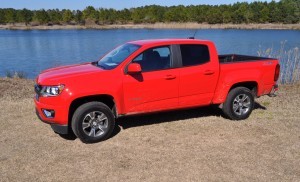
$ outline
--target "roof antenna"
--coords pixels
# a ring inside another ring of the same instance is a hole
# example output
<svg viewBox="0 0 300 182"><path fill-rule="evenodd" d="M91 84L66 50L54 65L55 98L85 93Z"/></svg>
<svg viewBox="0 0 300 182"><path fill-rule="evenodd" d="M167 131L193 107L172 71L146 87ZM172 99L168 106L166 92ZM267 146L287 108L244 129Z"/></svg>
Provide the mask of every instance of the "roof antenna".
<svg viewBox="0 0 300 182"><path fill-rule="evenodd" d="M197 34L198 30L199 29L196 29L192 37L188 37L188 39L195 39L195 35Z"/></svg>

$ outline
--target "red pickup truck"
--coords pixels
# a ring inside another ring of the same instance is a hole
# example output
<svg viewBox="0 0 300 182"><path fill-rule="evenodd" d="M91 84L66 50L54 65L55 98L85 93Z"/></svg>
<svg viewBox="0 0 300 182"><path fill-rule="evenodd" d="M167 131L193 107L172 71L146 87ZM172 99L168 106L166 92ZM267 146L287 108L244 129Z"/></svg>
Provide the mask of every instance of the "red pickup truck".
<svg viewBox="0 0 300 182"><path fill-rule="evenodd" d="M275 59L240 55L218 55L214 43L210 41L190 39L163 39L159 40L142 40L126 43L114 49L99 60L95 62L61 67L45 70L37 77L35 88L36 95L34 99L35 103L37 116L43 121L50 124L55 133L66 134L73 132L82 141L86 143L98 142L106 139L112 134L115 124L115 119L121 116L202 106L218 104L228 118L234 120L240 120L248 118L254 107L254 98L266 95L273 96L278 87L276 83L278 79L280 70L279 62Z"/></svg>

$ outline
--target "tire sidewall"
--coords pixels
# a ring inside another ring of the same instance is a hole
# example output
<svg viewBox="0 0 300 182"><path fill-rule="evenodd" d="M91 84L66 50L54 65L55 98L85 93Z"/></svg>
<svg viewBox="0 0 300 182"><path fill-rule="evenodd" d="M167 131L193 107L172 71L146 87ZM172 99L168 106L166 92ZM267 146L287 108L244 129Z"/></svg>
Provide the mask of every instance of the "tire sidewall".
<svg viewBox="0 0 300 182"><path fill-rule="evenodd" d="M250 90L246 88L237 88L233 90L232 90L228 96L229 98L227 105L228 108L229 106L230 116L231 114L231 119L238 120L243 120L248 118L252 112L252 111L254 107L254 97ZM250 99L250 104L249 111L245 114L239 115L234 112L233 107L233 103L235 98L239 95L241 95L242 94L246 94Z"/></svg>
<svg viewBox="0 0 300 182"><path fill-rule="evenodd" d="M115 123L113 115L111 110L105 105L99 102L95 102L91 103L88 103L81 106L76 110L73 116L72 121L72 128L74 132L79 139L85 143L92 143L99 142L105 140L110 136L113 131ZM102 135L98 137L91 137L85 134L83 130L82 125L84 118L88 113L92 112L94 111L99 111L105 114L108 119L108 131Z"/></svg>

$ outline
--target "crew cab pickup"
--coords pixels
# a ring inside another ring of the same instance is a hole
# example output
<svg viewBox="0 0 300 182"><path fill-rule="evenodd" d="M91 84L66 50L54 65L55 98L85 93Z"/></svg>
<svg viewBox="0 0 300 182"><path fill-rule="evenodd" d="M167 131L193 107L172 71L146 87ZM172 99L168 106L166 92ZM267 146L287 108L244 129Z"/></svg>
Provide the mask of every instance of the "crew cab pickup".
<svg viewBox="0 0 300 182"><path fill-rule="evenodd" d="M254 98L265 95L274 96L278 88L277 83L280 70L279 62L275 59L231 54L232 55L218 55L217 51L213 42L204 40L188 39L162 39L158 40L142 40L129 42L119 46L101 58L99 61L49 69L42 72L36 79L35 92L35 104L37 116L43 121L50 124L55 133L66 134L72 132L82 141L86 143L98 142L106 139L112 134L115 124L115 119L122 116L195 107L211 105L219 105L227 118L234 120L242 120L248 118L254 108Z"/></svg>

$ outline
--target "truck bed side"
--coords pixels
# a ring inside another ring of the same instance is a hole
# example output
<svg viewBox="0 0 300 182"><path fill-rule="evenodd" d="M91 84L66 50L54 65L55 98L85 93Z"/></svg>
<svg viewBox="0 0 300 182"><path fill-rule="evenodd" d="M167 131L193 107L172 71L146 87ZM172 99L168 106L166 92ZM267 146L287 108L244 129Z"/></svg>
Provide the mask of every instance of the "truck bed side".
<svg viewBox="0 0 300 182"><path fill-rule="evenodd" d="M261 57L245 55L231 54L227 54L225 55L220 55L218 56L220 64L221 63L226 63L243 62L254 62L266 60L275 60L272 58Z"/></svg>
<svg viewBox="0 0 300 182"><path fill-rule="evenodd" d="M249 59L250 58L234 62L234 58L232 61L220 61L220 74L219 79L213 100L213 104L219 104L224 102L231 88L241 85L255 85L256 89L256 95L257 97L271 93L272 88L276 83L274 80L275 70L277 63L278 65L278 60L274 59L264 58L260 58L259 60ZM257 58L256 56L251 58Z"/></svg>

